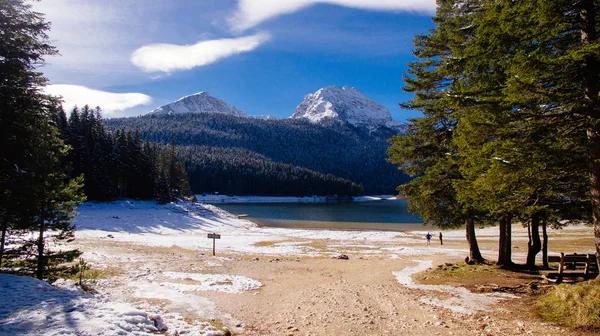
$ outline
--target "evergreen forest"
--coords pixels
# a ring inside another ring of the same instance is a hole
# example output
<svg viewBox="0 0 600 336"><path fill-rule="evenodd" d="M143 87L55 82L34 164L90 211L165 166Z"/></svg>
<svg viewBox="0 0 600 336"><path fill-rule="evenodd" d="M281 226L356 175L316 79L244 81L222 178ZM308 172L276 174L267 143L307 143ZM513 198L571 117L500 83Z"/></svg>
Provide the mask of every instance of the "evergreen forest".
<svg viewBox="0 0 600 336"><path fill-rule="evenodd" d="M89 200L108 201L120 198L130 198L147 200L155 199L160 203L166 203L190 195L190 189L184 164L178 157L175 143L171 142L167 146L140 140L139 132L117 130L113 133L105 130L100 108L92 109L85 105L82 109L74 108L68 117L61 108L53 117L61 138L70 148L64 164L69 167L71 176L84 176L83 191Z"/></svg>
<svg viewBox="0 0 600 336"><path fill-rule="evenodd" d="M107 129L137 131L142 139L164 144L174 141L181 147L179 151L188 171L192 191L196 193L211 192L240 195L336 195L387 194L395 193L395 188L407 180L406 176L386 160L387 139L398 133L385 127L374 131L342 123L332 123L328 125L317 125L304 121L291 119L279 120L267 120L215 114L192 113L173 115L148 115L132 118L109 119L105 122Z"/></svg>

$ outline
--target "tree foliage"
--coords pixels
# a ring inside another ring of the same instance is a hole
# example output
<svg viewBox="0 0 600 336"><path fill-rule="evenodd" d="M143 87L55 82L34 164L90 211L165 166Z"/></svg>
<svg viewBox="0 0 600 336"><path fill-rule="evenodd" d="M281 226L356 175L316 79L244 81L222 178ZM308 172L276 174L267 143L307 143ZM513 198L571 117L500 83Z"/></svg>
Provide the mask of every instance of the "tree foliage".
<svg viewBox="0 0 600 336"><path fill-rule="evenodd" d="M404 90L415 95L413 99L401 105L402 107L421 111L424 117L411 119L406 133L390 139L392 145L388 150L389 161L400 166L398 168L414 178L397 189L408 199L410 212L418 213L423 219L425 223L444 228L455 227L466 224L467 236L470 248L470 258L477 261L483 260L476 241L474 227L476 220L481 222L485 219L469 200L459 198L455 186L465 180L459 166L459 152L453 140L460 115L454 98L447 95L460 80L461 75L456 72L456 63L453 57L454 50L464 45L469 38L468 29L462 28L469 25L472 18L467 14L469 7L455 7L453 1L440 1L434 21L437 26L426 35L417 35L414 40L415 48L414 53L418 60L409 64L404 80L406 84Z"/></svg>
<svg viewBox="0 0 600 336"><path fill-rule="evenodd" d="M68 149L60 139L52 118L56 109L56 101L40 92L47 81L36 69L42 63L45 56L56 54L56 49L47 42L49 25L40 14L32 11L31 6L20 0L8 0L0 2L0 98L0 130L2 134L0 142L0 221L2 228L0 252L0 264L4 261L6 241L18 237L25 237L9 247L9 256L32 260L35 264L37 278L44 278L48 267L77 255L78 251L57 252L48 249L48 240L58 243L71 238L74 227L70 222L76 206L83 200L80 190L82 178L68 179L67 168L62 163Z"/></svg>
<svg viewBox="0 0 600 336"><path fill-rule="evenodd" d="M105 129L100 108L91 109L87 105L80 109L75 107L68 118L63 110L58 111L53 117L65 142L72 148L65 163L72 166L72 176L84 175L85 180L84 191L89 200L107 201L119 198L155 199L160 203L167 203L190 194L188 179L184 164L177 154L175 143L169 146L159 146L155 143L142 142L138 131L117 130L114 134Z"/></svg>
<svg viewBox="0 0 600 336"><path fill-rule="evenodd" d="M578 1L438 1L438 14L435 20L436 26L429 35L416 37L415 52L420 60L409 67L406 90L415 92L415 98L407 106L423 111L424 117L413 121L408 136L396 139L390 153L393 162L401 164L401 169L415 172L417 178L401 188L415 200L412 208L427 217L435 213L449 198L466 207L469 214L478 213L501 224L498 264L511 265L511 224L513 220L529 223L532 230L528 262L531 268L540 249L538 226L588 220L593 216L598 248L600 243L600 147L599 127L600 52L598 38L598 2L591 0ZM439 142L444 124L440 120L452 120L448 142ZM440 117L445 110L448 119ZM444 186L452 180L452 188ZM431 190L444 190L436 194Z"/></svg>

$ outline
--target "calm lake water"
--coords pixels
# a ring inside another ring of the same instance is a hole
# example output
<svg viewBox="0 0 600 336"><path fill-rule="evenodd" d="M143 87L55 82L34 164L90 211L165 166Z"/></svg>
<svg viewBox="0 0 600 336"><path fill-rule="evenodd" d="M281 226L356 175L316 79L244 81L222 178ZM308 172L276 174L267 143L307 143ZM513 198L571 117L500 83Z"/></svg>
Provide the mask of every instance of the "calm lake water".
<svg viewBox="0 0 600 336"><path fill-rule="evenodd" d="M318 203L314 204L296 203L247 203L213 204L233 214L247 214L250 220L264 226L295 228L324 228L370 230L382 230L405 231L423 229L420 217L409 213L407 209L407 202L400 200L383 200L377 201L350 203Z"/></svg>

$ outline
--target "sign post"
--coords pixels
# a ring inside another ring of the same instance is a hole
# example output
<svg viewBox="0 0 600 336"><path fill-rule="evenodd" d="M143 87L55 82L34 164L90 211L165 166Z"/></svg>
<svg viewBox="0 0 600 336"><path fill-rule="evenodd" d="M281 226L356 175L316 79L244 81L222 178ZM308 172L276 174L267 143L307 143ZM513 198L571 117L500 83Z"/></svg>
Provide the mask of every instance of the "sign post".
<svg viewBox="0 0 600 336"><path fill-rule="evenodd" d="M220 239L222 235L214 233L209 233L208 236L209 239L213 238L213 256L215 256L215 243L216 239Z"/></svg>

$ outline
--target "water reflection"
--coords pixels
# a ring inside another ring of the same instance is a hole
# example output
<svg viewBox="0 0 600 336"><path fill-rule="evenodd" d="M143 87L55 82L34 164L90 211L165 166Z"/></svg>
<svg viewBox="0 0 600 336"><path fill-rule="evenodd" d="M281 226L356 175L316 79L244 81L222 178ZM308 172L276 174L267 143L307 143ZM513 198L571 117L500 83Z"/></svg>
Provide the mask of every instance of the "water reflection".
<svg viewBox="0 0 600 336"><path fill-rule="evenodd" d="M407 202L402 200L382 200L366 202L333 204L332 203L318 204L292 203L262 203L246 204L242 203L228 204L216 204L221 208L234 214L247 214L249 219L265 226L284 227L319 228L332 228L355 229L395 230L402 231L410 229L418 229L422 223L420 217L409 213L407 209Z"/></svg>

